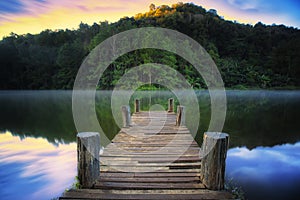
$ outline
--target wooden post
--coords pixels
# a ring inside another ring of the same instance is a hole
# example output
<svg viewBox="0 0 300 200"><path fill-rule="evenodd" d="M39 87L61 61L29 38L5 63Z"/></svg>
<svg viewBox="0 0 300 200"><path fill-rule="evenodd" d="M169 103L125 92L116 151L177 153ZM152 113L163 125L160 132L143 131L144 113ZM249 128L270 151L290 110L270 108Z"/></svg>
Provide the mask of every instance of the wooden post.
<svg viewBox="0 0 300 200"><path fill-rule="evenodd" d="M179 126L185 126L185 107L183 106L177 106L177 112L176 125Z"/></svg>
<svg viewBox="0 0 300 200"><path fill-rule="evenodd" d="M126 127L130 127L131 123L131 118L130 107L128 106L123 106L121 107L122 111L123 126L124 128Z"/></svg>
<svg viewBox="0 0 300 200"><path fill-rule="evenodd" d="M78 177L81 188L92 188L97 178L99 177L100 173L100 164L99 160L100 144L100 137L99 133L93 132L83 132L77 134L77 150L78 166L77 164L78 170Z"/></svg>
<svg viewBox="0 0 300 200"><path fill-rule="evenodd" d="M139 113L140 111L140 100L139 99L135 99L135 113Z"/></svg>
<svg viewBox="0 0 300 200"><path fill-rule="evenodd" d="M175 99L172 98L168 99L168 112L174 112L174 100Z"/></svg>
<svg viewBox="0 0 300 200"><path fill-rule="evenodd" d="M225 164L227 151L229 144L229 135L225 133L213 132L205 132L203 138L202 151L203 157L201 163L201 171L200 175L201 175L202 182L208 189L215 190L224 190Z"/></svg>

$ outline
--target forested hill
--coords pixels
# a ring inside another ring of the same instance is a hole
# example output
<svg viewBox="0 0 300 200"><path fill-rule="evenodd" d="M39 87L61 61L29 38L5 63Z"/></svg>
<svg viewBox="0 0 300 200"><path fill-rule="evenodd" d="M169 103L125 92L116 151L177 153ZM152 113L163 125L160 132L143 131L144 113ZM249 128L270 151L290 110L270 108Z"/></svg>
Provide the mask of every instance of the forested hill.
<svg viewBox="0 0 300 200"><path fill-rule="evenodd" d="M233 88L268 88L273 87L300 86L300 31L294 28L290 28L283 25L265 25L261 23L252 26L224 20L213 10L207 11L198 5L179 3L171 6L164 5L156 7L152 3L149 12L130 17L125 17L114 23L103 22L95 23L91 26L81 23L77 30L46 30L36 35L29 34L23 35L12 34L0 41L0 89L71 89L78 69L82 61L95 46L110 36L119 32L133 28L151 26L173 29L188 35L200 43L211 55L221 72L226 87ZM121 57L109 67L99 83L99 89L111 89L127 68L149 62L161 63L173 67L184 75L195 88L204 88L205 84L200 75L195 72L190 64L176 55L167 52L155 51L150 49L136 51Z"/></svg>

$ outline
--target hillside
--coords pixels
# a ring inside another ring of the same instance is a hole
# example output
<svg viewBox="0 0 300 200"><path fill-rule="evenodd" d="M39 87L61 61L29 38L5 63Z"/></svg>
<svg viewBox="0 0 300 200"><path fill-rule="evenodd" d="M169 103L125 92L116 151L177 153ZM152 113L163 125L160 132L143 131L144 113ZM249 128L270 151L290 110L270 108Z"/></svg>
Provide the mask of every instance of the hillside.
<svg viewBox="0 0 300 200"><path fill-rule="evenodd" d="M94 47L113 34L134 28L152 26L173 29L186 34L200 43L209 53L217 64L227 88L269 88L300 87L300 30L282 25L265 25L261 23L252 26L224 20L213 10L207 11L198 5L179 3L171 6L164 5L157 7L150 5L149 12L137 14L133 17L125 17L114 23L103 22L95 23L91 26L81 23L77 30L46 30L36 35L19 35L12 33L10 37L5 37L0 43L0 89L72 89L75 77L82 61ZM149 62L161 63L173 67L184 75L194 88L206 88L205 84L199 74L195 72L190 64L178 56L172 53L150 49L132 52L121 57L106 70L105 75L99 82L99 89L111 89L127 68Z"/></svg>

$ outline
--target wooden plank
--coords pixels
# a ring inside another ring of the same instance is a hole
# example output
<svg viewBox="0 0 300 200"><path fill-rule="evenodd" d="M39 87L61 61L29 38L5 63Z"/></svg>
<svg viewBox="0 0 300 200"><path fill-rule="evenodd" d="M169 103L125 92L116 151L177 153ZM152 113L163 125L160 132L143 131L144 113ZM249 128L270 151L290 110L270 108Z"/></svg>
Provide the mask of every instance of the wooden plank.
<svg viewBox="0 0 300 200"><path fill-rule="evenodd" d="M177 156L169 157L165 156L153 157L135 157L129 156L125 157L115 156L101 156L101 161L109 161L109 160L113 161L117 160L118 161L138 161L138 163L166 163L173 162L177 163L190 162L200 162L201 160L199 157L195 156L183 157L177 158Z"/></svg>
<svg viewBox="0 0 300 200"><path fill-rule="evenodd" d="M178 136L180 135L157 135L153 136L138 136L134 137L132 136L127 136L132 138L129 138L121 137L113 140L112 142L115 143L122 142L124 143L129 141L139 143L137 142L144 143L171 143L169 142L176 143L191 143L193 142L193 138L189 136L187 137L183 137L182 135Z"/></svg>
<svg viewBox="0 0 300 200"><path fill-rule="evenodd" d="M125 182L97 182L94 186L95 189L204 189L205 187L203 184L199 183L167 183L169 184L163 183L135 183L129 182L131 183Z"/></svg>
<svg viewBox="0 0 300 200"><path fill-rule="evenodd" d="M143 162L141 163L137 161L130 161L124 160L126 161L118 160L108 160L106 161L102 161L102 165L101 166L109 165L110 166L114 166L137 167L158 167L162 166L162 167L166 166L170 167L187 168L199 168L201 167L201 163L200 162L196 162L188 163L189 162L183 163L171 163L149 162Z"/></svg>
<svg viewBox="0 0 300 200"><path fill-rule="evenodd" d="M97 180L98 183L103 182L125 182L144 183L192 183L190 182L199 183L200 181L200 177L198 176L199 177L194 176L196 177L125 177L127 178L121 177L123 178L117 177L99 177L101 178Z"/></svg>
<svg viewBox="0 0 300 200"><path fill-rule="evenodd" d="M139 189L133 190L118 190L114 189L110 190L106 190L98 189L99 190L91 189L71 189L67 192L73 192L82 193L80 192L87 193L85 192L92 194L102 194L106 193L113 194L201 194L221 194L225 196L230 196L232 195L228 195L228 193L224 191L215 191L204 189L180 189L176 190L170 189L148 190L147 189L137 190Z"/></svg>
<svg viewBox="0 0 300 200"><path fill-rule="evenodd" d="M151 143L148 141L133 141L130 143L129 143L125 141L114 142L111 144L118 145L132 146L137 145L147 145L152 146L161 145L166 143L169 141L164 141L158 140L155 142L151 142ZM188 141L190 140L186 141L176 140L171 142L177 142L173 144L184 145L194 145L199 147L197 142L193 141L194 140Z"/></svg>
<svg viewBox="0 0 300 200"><path fill-rule="evenodd" d="M131 178L135 177L138 178L144 178L161 177L165 177L163 178L170 177L199 177L200 175L200 173L188 172L189 173L173 172L174 173L166 172L157 172L139 173L128 173L122 172L124 173L118 172L102 172L101 174L100 172L100 177L110 177L127 178Z"/></svg>
<svg viewBox="0 0 300 200"><path fill-rule="evenodd" d="M122 167L122 171L120 172L130 172L136 171L137 172L141 172L142 169L144 173L145 170L148 170L148 172L162 172L179 173L188 173L192 172L196 173L200 173L200 168L198 169L171 169L168 167ZM114 168L107 166L100 166L100 174L103 172L119 172L121 171Z"/></svg>
<svg viewBox="0 0 300 200"><path fill-rule="evenodd" d="M197 147L193 147L175 146L167 146L167 143L163 148L161 147L149 147L145 146L145 148L139 147L123 147L115 145L110 145L105 148L103 153L106 152L117 150L119 153L121 149L122 150L134 150L138 151L147 150L149 151L153 149L155 150L160 149L165 151L167 150L177 152L182 152L184 149L184 152L198 152L201 150Z"/></svg>
<svg viewBox="0 0 300 200"><path fill-rule="evenodd" d="M117 157L123 158L121 157L130 158L160 158L184 158L193 157L197 157L200 155L196 154L184 154L179 157L177 156L179 155L170 155L156 154L152 154L148 153L145 157L145 154L135 154L134 157L131 155L133 154L109 154L105 152L105 154L100 154L101 158L104 157Z"/></svg>
<svg viewBox="0 0 300 200"><path fill-rule="evenodd" d="M225 192L208 192L208 190L203 190L203 192L199 192L194 194L182 194L166 193L160 194L144 193L133 194L129 193L119 194L103 191L100 190L96 192L93 190L85 191L79 190L81 191L75 191L73 190L68 192L65 196L60 198L61 199L102 199L129 200L127 199L136 200L166 200L170 199L175 200L194 200L194 199L198 200L219 199L232 199L232 196Z"/></svg>
<svg viewBox="0 0 300 200"><path fill-rule="evenodd" d="M148 156L156 155L160 156L169 155L177 156L177 157L185 155L192 156L199 156L199 150L186 152L184 154L180 155L177 154L182 153L182 151L172 152L168 151L170 152L163 151L165 152L153 151L148 151L140 152L132 151L120 152L120 150L114 150L116 151L111 150L104 153L102 154L109 156L117 155L119 154L120 156L125 155L135 156L139 155Z"/></svg>

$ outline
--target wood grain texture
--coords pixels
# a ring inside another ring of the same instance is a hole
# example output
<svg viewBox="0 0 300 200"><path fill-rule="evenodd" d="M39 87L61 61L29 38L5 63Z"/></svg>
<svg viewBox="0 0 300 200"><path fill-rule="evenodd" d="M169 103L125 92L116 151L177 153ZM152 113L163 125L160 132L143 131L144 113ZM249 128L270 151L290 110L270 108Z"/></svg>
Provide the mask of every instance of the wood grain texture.
<svg viewBox="0 0 300 200"><path fill-rule="evenodd" d="M99 163L99 158L96 156L99 154L100 148L100 137L98 133L92 132L82 132L84 133L79 133L77 136L77 146L78 162L77 167L78 165L78 176L79 182L82 188L91 188L94 184L96 180L99 175L100 166Z"/></svg>
<svg viewBox="0 0 300 200"><path fill-rule="evenodd" d="M173 112L140 112L132 114L130 127L122 128L109 145L105 147L104 151L100 156L100 174L92 188L86 189L76 189L68 191L59 199L162 199L166 200L171 199L232 199L232 195L224 191L212 191L207 189L201 180L201 170L202 160L200 147L191 135L188 129L181 122L181 126L176 126L176 114Z"/></svg>
<svg viewBox="0 0 300 200"><path fill-rule="evenodd" d="M220 190L224 189L225 175L225 167L227 151L229 144L229 138L228 134L215 132L208 132L204 133L202 150L203 158L202 157L201 179L207 188L214 190Z"/></svg>

